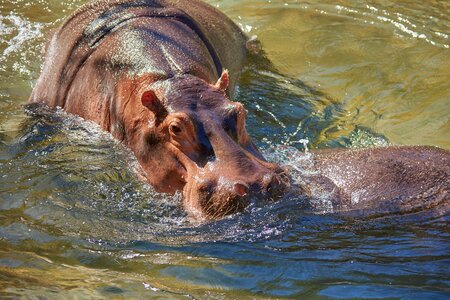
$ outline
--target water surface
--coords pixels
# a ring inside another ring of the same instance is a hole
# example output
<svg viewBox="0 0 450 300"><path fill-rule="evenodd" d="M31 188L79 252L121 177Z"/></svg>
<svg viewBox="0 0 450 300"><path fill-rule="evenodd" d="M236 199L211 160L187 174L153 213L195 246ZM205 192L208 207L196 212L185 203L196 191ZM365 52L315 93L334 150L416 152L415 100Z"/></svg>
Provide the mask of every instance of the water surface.
<svg viewBox="0 0 450 300"><path fill-rule="evenodd" d="M86 1L20 0L0 0L0 297L90 298L237 299L303 298L320 299L337 298L442 299L450 297L448 212L436 210L403 215L362 218L304 211L301 204L304 199L290 198L263 206L252 206L244 212L216 222L197 224L191 222L180 207L180 194L172 197L159 194L136 178L137 164L130 153L95 125L60 111L50 113L39 109L26 111L23 107L40 72L43 44L50 33L67 15ZM271 72L253 63L243 73L237 98L249 109L248 131L270 159L295 167L295 152L303 150L303 140L308 139L310 148L425 144L450 149L450 105L449 7L447 1L288 1L211 1L234 20L251 36L256 35L278 72Z"/></svg>

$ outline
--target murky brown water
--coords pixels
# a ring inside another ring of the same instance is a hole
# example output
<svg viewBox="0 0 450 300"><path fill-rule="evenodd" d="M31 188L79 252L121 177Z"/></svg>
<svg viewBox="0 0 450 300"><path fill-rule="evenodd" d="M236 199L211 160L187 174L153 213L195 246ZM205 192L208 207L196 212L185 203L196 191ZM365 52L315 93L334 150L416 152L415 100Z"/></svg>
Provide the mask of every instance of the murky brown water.
<svg viewBox="0 0 450 300"><path fill-rule="evenodd" d="M246 212L222 221L200 225L190 224L177 204L180 198L160 195L136 179L131 154L93 125L61 113L34 117L26 114L23 108L40 70L42 45L52 29L85 1L20 0L0 0L0 296L63 298L200 298L204 299L305 298L373 298L442 299L450 297L448 212L430 212L365 220L307 213L300 210L294 198L262 208L253 207ZM210 1L241 25L249 35L257 35L271 60L283 76L252 67L244 72L237 97L249 110L248 130L262 148L288 145L302 149L301 139L308 139L312 147L355 147L394 144L428 144L450 149L450 48L450 11L448 1L327 1L226 1ZM313 90L292 81L298 78Z"/></svg>

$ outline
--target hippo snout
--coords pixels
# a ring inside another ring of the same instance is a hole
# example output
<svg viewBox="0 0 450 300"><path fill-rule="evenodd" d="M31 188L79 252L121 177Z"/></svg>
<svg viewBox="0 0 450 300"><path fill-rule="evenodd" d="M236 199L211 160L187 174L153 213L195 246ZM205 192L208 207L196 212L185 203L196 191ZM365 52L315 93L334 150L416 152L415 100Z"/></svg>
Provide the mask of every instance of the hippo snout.
<svg viewBox="0 0 450 300"><path fill-rule="evenodd" d="M285 193L286 189L290 187L290 183L288 177L284 171L285 170L280 170L276 173L274 173L270 175L266 175L263 179L263 186L262 191L266 193L270 198L272 200L276 200L280 197Z"/></svg>
<svg viewBox="0 0 450 300"><path fill-rule="evenodd" d="M215 183L210 183L206 184L200 184L197 188L197 195L193 194L192 197L196 197L196 199L190 199L196 204L195 206L197 210L204 218L211 219L215 219L241 211L250 204L250 195L248 186L241 183L237 183L231 186L218 185Z"/></svg>
<svg viewBox="0 0 450 300"><path fill-rule="evenodd" d="M279 199L290 186L288 177L280 168L275 171L270 170L264 174L260 174L255 178L254 174L244 177L238 179L222 176L215 177L213 173L209 173L203 172L202 176L196 176L193 181L187 183L184 191L185 195L185 205L186 209L203 218L212 219L220 218L241 211L247 207L252 199L275 201Z"/></svg>

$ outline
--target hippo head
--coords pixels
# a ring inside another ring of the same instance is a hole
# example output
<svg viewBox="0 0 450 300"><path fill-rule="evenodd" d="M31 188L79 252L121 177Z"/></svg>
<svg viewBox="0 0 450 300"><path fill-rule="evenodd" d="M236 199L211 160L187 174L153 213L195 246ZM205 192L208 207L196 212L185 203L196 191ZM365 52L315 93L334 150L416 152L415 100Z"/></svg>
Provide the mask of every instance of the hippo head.
<svg viewBox="0 0 450 300"><path fill-rule="evenodd" d="M137 156L147 175L148 180L158 191L172 193L178 190L183 191L185 209L196 217L214 219L236 212L248 205L250 197L261 195L271 200L279 197L288 186L289 182L283 170L277 165L266 161L251 140L245 128L246 111L242 104L228 100L226 93L228 83L228 74L225 70L216 84L212 85L193 75L179 75L169 79L153 83L141 92L141 103L145 108L148 121L136 146L139 150Z"/></svg>

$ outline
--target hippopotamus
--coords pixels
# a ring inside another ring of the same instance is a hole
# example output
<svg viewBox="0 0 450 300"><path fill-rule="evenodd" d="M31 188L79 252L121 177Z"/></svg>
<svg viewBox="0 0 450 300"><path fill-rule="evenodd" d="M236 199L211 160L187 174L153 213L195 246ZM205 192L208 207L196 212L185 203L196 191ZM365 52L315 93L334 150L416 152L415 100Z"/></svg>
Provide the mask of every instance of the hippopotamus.
<svg viewBox="0 0 450 300"><path fill-rule="evenodd" d="M390 146L383 147L360 149L322 149L297 155L295 169L301 170L297 186L297 193L312 198L321 199L326 201L308 201L309 204L318 203L317 207L313 207L316 211L365 214L374 215L393 214L422 211L435 208L441 211L448 210L450 202L450 155L448 151L436 147L426 146Z"/></svg>
<svg viewBox="0 0 450 300"><path fill-rule="evenodd" d="M252 45L239 27L217 9L198 0L100 0L83 6L66 20L53 34L47 46L42 72L30 96L30 102L44 103L51 107L61 107L67 112L95 122L132 150L143 170L146 179L157 191L167 193L183 192L183 205L191 215L201 218L218 218L242 210L253 198L278 199L292 187L286 169L265 159L252 141L246 129L246 111L242 104L232 100L238 79ZM448 178L448 172L438 178L429 178L432 167L425 161L417 158L429 157L433 162L431 166L448 165L448 153L430 149L410 148L406 151L394 147L380 150L365 150L355 154L338 151L316 155L316 165L323 174L307 184L311 186L319 182L342 191L335 199L341 208L351 209L351 192L364 185L372 185L381 182L382 189L369 195L370 199L381 200L384 188L389 187L388 197L397 189L397 184L389 184L392 179L421 177L442 187ZM333 170L343 174L344 181L333 177ZM380 174L386 172L386 176L361 176L361 173ZM365 179L353 185L351 176ZM379 162L373 163L370 157L375 151ZM398 162L411 158L405 168ZM308 194L308 187L304 186L297 191ZM417 189L407 189L405 193L418 193ZM419 181L411 180L404 184L415 184ZM359 205L373 201L357 201Z"/></svg>
<svg viewBox="0 0 450 300"><path fill-rule="evenodd" d="M66 111L97 123L133 151L142 168L149 183L159 192L172 193L183 191L185 208L193 214L218 217L238 210L245 206L250 194L264 194L274 198L289 184L283 169L265 160L250 138L245 127L246 111L240 103L232 101L233 91L246 57L248 39L238 26L218 10L200 1L156 0L109 0L93 2L82 7L71 16L56 30L47 46L42 72L31 94L30 102L42 102L51 107L61 107Z"/></svg>

